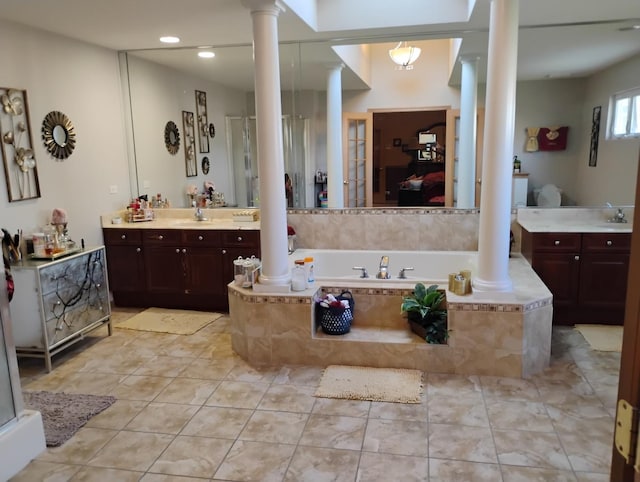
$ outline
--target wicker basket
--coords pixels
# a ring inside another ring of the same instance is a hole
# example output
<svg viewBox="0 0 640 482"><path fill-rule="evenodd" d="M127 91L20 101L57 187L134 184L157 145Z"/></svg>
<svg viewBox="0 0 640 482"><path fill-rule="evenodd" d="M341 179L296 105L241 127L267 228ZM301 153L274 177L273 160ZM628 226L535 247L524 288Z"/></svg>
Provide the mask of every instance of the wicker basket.
<svg viewBox="0 0 640 482"><path fill-rule="evenodd" d="M320 325L324 333L332 335L340 335L348 333L350 331L351 323L353 316L350 308L341 309L331 308L325 308L318 305L318 312Z"/></svg>

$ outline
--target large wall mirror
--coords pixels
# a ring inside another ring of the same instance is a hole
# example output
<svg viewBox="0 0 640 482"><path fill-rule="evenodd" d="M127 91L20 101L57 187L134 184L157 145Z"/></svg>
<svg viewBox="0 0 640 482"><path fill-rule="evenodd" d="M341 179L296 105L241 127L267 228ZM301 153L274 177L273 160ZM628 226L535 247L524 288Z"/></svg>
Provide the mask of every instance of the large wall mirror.
<svg viewBox="0 0 640 482"><path fill-rule="evenodd" d="M254 75L251 44L228 47L215 48L215 58L207 60L197 58L197 49L156 50L122 53L126 58L126 90L131 100L131 122L135 137L135 156L132 160L132 191L141 194L161 193L170 200L173 206L186 207L188 203L184 188L192 183L202 190L205 181L213 181L217 190L222 191L228 204L243 207L259 206L255 108L254 103ZM408 175L410 163L432 161L435 150L428 152L419 141L419 133L434 122L431 112L435 109L444 116L446 128L438 130L435 149L446 151L447 159L455 158L457 118L455 112L459 107L460 87L441 81L449 75L448 56L442 53L449 44L447 39L417 41L424 51L410 72L396 71L387 53L397 42L376 43L367 45L372 70L356 72L347 66L342 71L343 112L369 112L375 120L377 113L408 112L418 115L424 111L426 118L407 124L405 131L384 132L374 124L373 139L373 206L395 206L398 201L396 186ZM317 171L326 172L326 91L328 67L342 61L337 50L364 47L354 44L337 46L330 42L286 43L280 46L280 75L282 87L282 121L285 170L294 187L293 201L288 205L298 208L318 207L318 195L327 185L315 182ZM183 164L171 156L157 140L158 129L164 127L160 119L177 118L182 111L196 112L195 91L207 92L207 121L217 126L215 136L209 136L210 148L208 153L196 153L196 165L201 165L206 155L210 171L198 170L197 176L186 178ZM562 153L562 163L548 157L536 165L548 183L558 179L557 185L575 182L575 166L581 162L579 148L574 145L572 152ZM521 114L519 104L515 116L545 118L545 113L536 111L536 105L525 106L531 111ZM478 97L479 109L484 107L484 85L480 84ZM448 175L454 176L455 167L447 164ZM576 114L573 124L579 127L582 118ZM376 159L390 159L388 164L375 164ZM629 189L628 197L632 205L634 193ZM434 78L440 79L441 85L431 83ZM515 134L524 136L524 126ZM579 129L571 129L577 140ZM476 184L476 197L481 187Z"/></svg>

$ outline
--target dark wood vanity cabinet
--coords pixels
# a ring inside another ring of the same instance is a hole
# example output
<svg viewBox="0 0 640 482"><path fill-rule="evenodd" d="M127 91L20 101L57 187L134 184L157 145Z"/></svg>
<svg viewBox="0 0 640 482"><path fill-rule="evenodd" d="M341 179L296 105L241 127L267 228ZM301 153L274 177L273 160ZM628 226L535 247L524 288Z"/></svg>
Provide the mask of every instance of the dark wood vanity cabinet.
<svg viewBox="0 0 640 482"><path fill-rule="evenodd" d="M554 310L553 320L555 324L570 325L582 323L623 324L630 246L630 233L531 233L523 229L522 234L522 253L552 293Z"/></svg>
<svg viewBox="0 0 640 482"><path fill-rule="evenodd" d="M107 248L106 253L109 283L116 305L129 306L127 300L141 290L141 286L145 286L146 280L141 230L123 229L103 229L104 244Z"/></svg>
<svg viewBox="0 0 640 482"><path fill-rule="evenodd" d="M182 309L213 310L228 311L227 285L233 278L233 260L239 256L248 257L252 255L260 256L260 231L242 230L191 230L169 229L124 229L104 228L104 234L110 279L115 279L110 284L116 306L151 306ZM136 266L129 266L134 252L139 255ZM135 270L138 274L135 282L126 276ZM128 242L133 239L139 240L137 244Z"/></svg>

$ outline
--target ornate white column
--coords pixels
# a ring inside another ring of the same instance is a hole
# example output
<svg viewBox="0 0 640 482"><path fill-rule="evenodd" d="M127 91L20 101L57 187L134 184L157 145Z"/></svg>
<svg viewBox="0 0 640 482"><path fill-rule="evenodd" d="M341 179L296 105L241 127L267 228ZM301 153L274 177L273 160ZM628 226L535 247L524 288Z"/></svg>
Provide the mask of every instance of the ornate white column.
<svg viewBox="0 0 640 482"><path fill-rule="evenodd" d="M513 287L508 272L511 208L513 143L514 137L516 86L518 35L518 20L519 0L491 0L490 25L488 50L487 83L481 196L479 238L478 272L473 284L474 289L481 291L511 291Z"/></svg>
<svg viewBox="0 0 640 482"><path fill-rule="evenodd" d="M284 181L284 163L282 137L282 121L277 20L279 13L284 10L276 0L242 0L242 4L251 10L253 30L255 81L255 100L257 124L257 151L259 171L262 270L260 284L272 287L280 286L289 288L290 276L288 265L288 253L285 188Z"/></svg>
<svg viewBox="0 0 640 482"><path fill-rule="evenodd" d="M328 208L344 208L344 183L342 155L342 100L341 71L344 66L343 64L339 64L329 66L327 81L327 179L327 186Z"/></svg>
<svg viewBox="0 0 640 482"><path fill-rule="evenodd" d="M478 57L462 57L461 62L461 91L458 166L457 201L456 207L467 209L475 207L476 148L477 130L477 67Z"/></svg>

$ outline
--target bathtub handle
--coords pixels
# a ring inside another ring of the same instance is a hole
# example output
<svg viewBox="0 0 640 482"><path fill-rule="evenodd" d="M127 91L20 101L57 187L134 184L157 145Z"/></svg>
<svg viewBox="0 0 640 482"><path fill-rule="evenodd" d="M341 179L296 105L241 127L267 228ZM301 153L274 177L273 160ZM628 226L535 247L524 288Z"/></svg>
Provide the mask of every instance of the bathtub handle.
<svg viewBox="0 0 640 482"><path fill-rule="evenodd" d="M366 267L362 267L356 266L351 268L353 269L351 270L361 270L361 273L360 278L368 278L369 276Z"/></svg>
<svg viewBox="0 0 640 482"><path fill-rule="evenodd" d="M406 276L405 271L412 271L415 269L412 267L403 267L405 268L401 268L401 269L398 276L399 279L406 279Z"/></svg>

